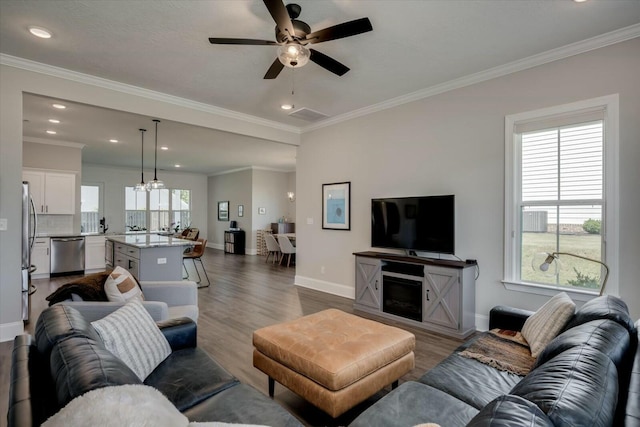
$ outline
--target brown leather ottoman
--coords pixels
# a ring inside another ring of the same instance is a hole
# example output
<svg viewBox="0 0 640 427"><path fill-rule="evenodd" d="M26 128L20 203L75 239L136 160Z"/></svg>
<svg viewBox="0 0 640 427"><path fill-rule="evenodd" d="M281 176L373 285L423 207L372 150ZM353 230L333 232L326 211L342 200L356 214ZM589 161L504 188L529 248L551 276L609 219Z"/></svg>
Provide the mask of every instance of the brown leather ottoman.
<svg viewBox="0 0 640 427"><path fill-rule="evenodd" d="M397 385L397 380L414 367L415 336L406 331L334 309L329 309L291 321L259 329L253 333L254 352L253 357L254 366L269 376L269 396L274 396L274 380L283 385L335 418L359 403L365 400L389 384Z"/></svg>

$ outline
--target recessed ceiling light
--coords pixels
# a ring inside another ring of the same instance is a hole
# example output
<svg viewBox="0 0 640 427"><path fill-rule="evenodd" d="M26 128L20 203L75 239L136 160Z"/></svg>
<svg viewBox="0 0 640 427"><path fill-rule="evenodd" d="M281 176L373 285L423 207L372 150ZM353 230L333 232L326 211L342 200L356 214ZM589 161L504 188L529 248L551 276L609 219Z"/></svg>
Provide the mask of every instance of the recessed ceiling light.
<svg viewBox="0 0 640 427"><path fill-rule="evenodd" d="M174 167L179 168L182 166L179 164L175 164Z"/></svg>
<svg viewBox="0 0 640 427"><path fill-rule="evenodd" d="M57 132L52 130L47 130L46 133L54 135L55 134L57 134Z"/></svg>
<svg viewBox="0 0 640 427"><path fill-rule="evenodd" d="M52 35L50 31L44 28L35 26L29 26L28 29L31 34L37 37L41 38L48 39L52 37Z"/></svg>
<svg viewBox="0 0 640 427"><path fill-rule="evenodd" d="M50 123L59 124L60 122L60 121L56 119L50 119L48 120Z"/></svg>
<svg viewBox="0 0 640 427"><path fill-rule="evenodd" d="M116 139L110 139L109 142L112 143L117 143L120 142Z"/></svg>
<svg viewBox="0 0 640 427"><path fill-rule="evenodd" d="M281 109L286 110L290 110L294 107L293 106L292 104L283 104L282 106L281 104Z"/></svg>
<svg viewBox="0 0 640 427"><path fill-rule="evenodd" d="M169 149L167 146L161 146L160 149L165 151Z"/></svg>
<svg viewBox="0 0 640 427"><path fill-rule="evenodd" d="M52 104L53 107L57 109L66 109L66 106L62 104L59 104L55 103L57 104Z"/></svg>
<svg viewBox="0 0 640 427"><path fill-rule="evenodd" d="M580 3L588 1L586 0L574 0L574 2Z"/></svg>

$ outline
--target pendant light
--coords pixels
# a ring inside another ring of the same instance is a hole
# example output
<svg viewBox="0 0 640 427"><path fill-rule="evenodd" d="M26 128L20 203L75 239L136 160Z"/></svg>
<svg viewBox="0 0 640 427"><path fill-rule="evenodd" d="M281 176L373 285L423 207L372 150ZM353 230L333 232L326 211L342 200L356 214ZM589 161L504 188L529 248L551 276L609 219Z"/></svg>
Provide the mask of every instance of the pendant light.
<svg viewBox="0 0 640 427"><path fill-rule="evenodd" d="M158 153L157 145L158 127L158 123L161 121L157 119L152 119L155 123L155 150L154 173L154 179L147 184L147 190L157 189L161 189L165 188L163 181L157 179L157 151Z"/></svg>
<svg viewBox="0 0 640 427"><path fill-rule="evenodd" d="M142 191L146 191L146 186L144 182L144 174L143 170L144 164L143 156L144 150L144 132L146 132L146 129L139 129L141 133L141 179L140 183L136 184L134 190L138 192Z"/></svg>

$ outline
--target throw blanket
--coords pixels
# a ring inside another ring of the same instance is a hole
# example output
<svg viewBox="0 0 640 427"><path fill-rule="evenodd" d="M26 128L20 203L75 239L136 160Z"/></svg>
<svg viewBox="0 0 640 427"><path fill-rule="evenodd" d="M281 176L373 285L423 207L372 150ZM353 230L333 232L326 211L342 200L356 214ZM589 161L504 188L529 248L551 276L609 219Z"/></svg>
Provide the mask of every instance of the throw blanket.
<svg viewBox="0 0 640 427"><path fill-rule="evenodd" d="M518 339L518 334L511 331L498 330L496 329L480 337L466 349L458 354L461 356L477 360L494 368L523 376L528 374L536 359L531 356L530 350L523 338Z"/></svg>
<svg viewBox="0 0 640 427"><path fill-rule="evenodd" d="M91 274L64 285L59 288L48 296L46 298L49 302L49 306L51 306L62 301L71 299L72 294L76 294L84 300L89 301L108 301L107 297L104 291L104 285L111 271L106 271L98 273Z"/></svg>
<svg viewBox="0 0 640 427"><path fill-rule="evenodd" d="M232 425L227 423L211 422L191 422L161 393L153 387L142 385L122 385L120 386L110 386L92 390L74 399L56 414L49 418L42 426L47 427L68 427L83 426L120 427L126 426L147 427L219 427ZM237 427L241 425L233 424Z"/></svg>

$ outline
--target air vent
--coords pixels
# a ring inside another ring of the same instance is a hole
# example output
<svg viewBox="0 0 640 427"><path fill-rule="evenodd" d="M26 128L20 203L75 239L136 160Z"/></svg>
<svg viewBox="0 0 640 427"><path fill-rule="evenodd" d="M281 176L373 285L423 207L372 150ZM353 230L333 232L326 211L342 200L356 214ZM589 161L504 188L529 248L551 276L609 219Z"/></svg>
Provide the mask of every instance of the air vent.
<svg viewBox="0 0 640 427"><path fill-rule="evenodd" d="M317 121L329 117L328 115L303 107L290 113L289 112L289 116L308 121Z"/></svg>

